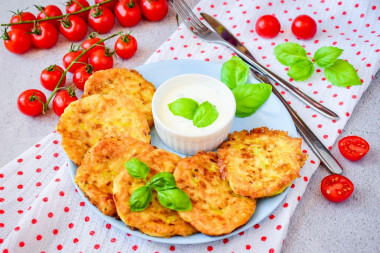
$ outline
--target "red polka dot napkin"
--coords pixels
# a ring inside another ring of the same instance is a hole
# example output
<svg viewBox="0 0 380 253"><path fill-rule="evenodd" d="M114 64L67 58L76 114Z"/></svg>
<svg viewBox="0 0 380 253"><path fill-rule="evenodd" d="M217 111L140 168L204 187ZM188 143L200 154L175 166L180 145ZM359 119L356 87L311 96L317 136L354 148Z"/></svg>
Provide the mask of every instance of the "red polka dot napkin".
<svg viewBox="0 0 380 253"><path fill-rule="evenodd" d="M375 1L323 1L302 1L292 0L270 1L239 0L225 1L210 1L202 0L194 9L195 13L205 12L215 17L237 36L261 63L292 83L313 98L338 113L341 119L337 121L330 120L320 115L299 101L281 87L277 87L287 100L327 147L333 145L361 96L368 86L379 67L380 54L379 3ZM307 186L308 181L319 164L319 160L312 154L308 147L303 146L303 152L308 153L309 158L301 172L301 177L294 181L284 202L267 218L250 229L236 236L212 243L195 245L171 245L155 243L124 233L113 227L95 214L83 201L75 189L67 168L67 159L61 147L59 134L52 133L4 167L0 169L0 248L2 252L153 252L280 252L291 217ZM309 81L299 82L292 81L286 74L286 68L274 59L273 48L284 41L293 41L302 44L309 54L313 54L320 46L335 46L344 49L341 59L347 59L357 70L364 85L345 88L335 87L326 80L321 69L317 69ZM228 60L233 52L223 46L203 42L181 25L175 33L149 58L148 62L163 60L185 58L219 62ZM318 31L315 37L308 41L297 41L290 31L292 19L301 14L308 14L317 21ZM258 37L254 30L254 24L258 17L265 14L276 14L282 26L281 33L276 38L268 40Z"/></svg>

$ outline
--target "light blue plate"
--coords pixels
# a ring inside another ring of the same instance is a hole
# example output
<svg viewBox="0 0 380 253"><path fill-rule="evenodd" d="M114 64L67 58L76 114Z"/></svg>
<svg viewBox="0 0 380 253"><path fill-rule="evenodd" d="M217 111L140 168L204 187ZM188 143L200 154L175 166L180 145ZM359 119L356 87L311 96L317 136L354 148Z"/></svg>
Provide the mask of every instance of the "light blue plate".
<svg viewBox="0 0 380 253"><path fill-rule="evenodd" d="M191 244L204 243L223 239L235 235L252 227L257 223L271 214L287 195L288 188L282 193L274 197L258 200L256 210L254 214L248 223L229 234L222 236L208 236L201 233L185 237L181 236L176 236L169 238L164 238L154 237L141 233L137 230L132 230L125 225L122 221L105 215L89 202L75 183L75 186L86 203L100 216L106 221L114 226L127 233L156 242L172 244ZM187 60L173 60L171 61L164 61L140 66L136 68L147 80L154 84L156 88L168 79L178 75L192 73L204 74L219 79L222 65L218 63L212 63L203 61ZM266 102L256 113L249 117L245 118L235 118L231 131L250 130L253 128L264 126L273 129L288 131L289 135L294 137L298 137L295 126L290 116L285 108L278 99L272 94ZM151 131L151 141L152 145L174 152L164 144L160 140L154 128ZM72 161L69 161L69 169L73 182L76 173L77 167ZM257 82L253 80L250 82Z"/></svg>

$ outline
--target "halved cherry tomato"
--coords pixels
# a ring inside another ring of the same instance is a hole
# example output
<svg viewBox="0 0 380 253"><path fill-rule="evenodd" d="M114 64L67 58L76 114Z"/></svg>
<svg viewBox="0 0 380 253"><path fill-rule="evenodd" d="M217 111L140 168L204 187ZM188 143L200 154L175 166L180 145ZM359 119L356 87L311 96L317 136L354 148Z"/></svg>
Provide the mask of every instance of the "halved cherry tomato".
<svg viewBox="0 0 380 253"><path fill-rule="evenodd" d="M16 23L22 21L29 21L36 20L36 19L35 15L30 12L23 12L17 11L12 17L9 23ZM24 24L12 25L10 26L12 30L17 28L19 29L23 29L27 31L29 31L33 29L34 25L33 23L26 23L28 24Z"/></svg>
<svg viewBox="0 0 380 253"><path fill-rule="evenodd" d="M53 109L57 116L61 116L64 112L65 108L72 102L78 100L78 99L75 95L75 94L74 90L68 90L70 91L65 90L61 90L57 92L53 100Z"/></svg>
<svg viewBox="0 0 380 253"><path fill-rule="evenodd" d="M54 46L58 40L58 32L56 28L51 24L47 23L42 23L40 24L36 24L36 26L32 31L31 37L33 45L38 48L46 49L50 48Z"/></svg>
<svg viewBox="0 0 380 253"><path fill-rule="evenodd" d="M120 57L124 59L127 59L133 56L137 50L137 42L135 38L133 36L129 35L124 35L119 37L115 44L115 48L116 54Z"/></svg>
<svg viewBox="0 0 380 253"><path fill-rule="evenodd" d="M34 89L30 89L22 92L19 96L17 100L17 104L20 111L21 112L26 115L31 116L36 116L42 114L43 110L43 103L46 103L46 96L41 91Z"/></svg>
<svg viewBox="0 0 380 253"><path fill-rule="evenodd" d="M330 175L324 178L321 183L321 191L325 198L333 202L340 202L345 200L349 198L352 194L354 190L354 186L352 182L347 178L341 175L337 175L333 174L335 175Z"/></svg>
<svg viewBox="0 0 380 253"><path fill-rule="evenodd" d="M77 16L69 16L67 17L61 21L60 27L60 31L68 40L73 41L79 41L81 40L86 36L87 32L87 25L85 21L81 18Z"/></svg>
<svg viewBox="0 0 380 253"><path fill-rule="evenodd" d="M115 23L115 18L112 12L108 9L104 7L98 6L96 7L91 9L88 16L88 22L91 27L97 32L102 34L103 33L108 33L113 27Z"/></svg>
<svg viewBox="0 0 380 253"><path fill-rule="evenodd" d="M64 55L63 60L63 67L67 69L70 64L83 52L83 51L76 48L73 45L68 53ZM73 73L77 70L76 69L88 63L88 59L85 53L84 55L79 58L76 63L73 64L68 71L72 73Z"/></svg>
<svg viewBox="0 0 380 253"><path fill-rule="evenodd" d="M84 90L84 87L85 83L90 76L91 76L93 72L93 68L90 64L79 67L77 70L76 70L73 76L73 82L78 89L83 90Z"/></svg>
<svg viewBox="0 0 380 253"><path fill-rule="evenodd" d="M31 46L31 40L30 36L25 30L16 28L10 31L9 32L5 30L3 35L2 37L4 40L4 45L8 51L9 51L16 54L22 54L29 50Z"/></svg>
<svg viewBox="0 0 380 253"><path fill-rule="evenodd" d="M277 36L279 34L281 27L280 23L276 17L272 15L264 15L259 18L256 23L255 26L256 33L261 37L266 38L273 38Z"/></svg>
<svg viewBox="0 0 380 253"><path fill-rule="evenodd" d="M67 14L75 12L82 10L82 9L90 6L90 4L85 0L68 0L70 1L66 2L66 12ZM74 15L82 18L85 22L87 19L87 18L89 11L87 11Z"/></svg>
<svg viewBox="0 0 380 253"><path fill-rule="evenodd" d="M363 138L356 136L348 136L343 138L338 142L338 146L339 150L343 156L347 159L352 161L356 161L361 159L366 155L370 148L370 147L367 141L366 142Z"/></svg>
<svg viewBox="0 0 380 253"><path fill-rule="evenodd" d="M140 22L141 18L141 10L138 4L133 0L123 0L119 2L118 2L115 8L115 15L118 21L122 26L126 27L130 27L134 26Z"/></svg>
<svg viewBox="0 0 380 253"><path fill-rule="evenodd" d="M89 58L89 63L93 66L94 70L95 71L109 69L113 67L113 53L110 53L108 48L103 49L105 50L100 50L100 49L93 52Z"/></svg>
<svg viewBox="0 0 380 253"><path fill-rule="evenodd" d="M168 11L168 5L166 0L141 0L140 3L141 10L144 17L151 21L158 21L164 18L166 15Z"/></svg>
<svg viewBox="0 0 380 253"><path fill-rule="evenodd" d="M64 71L60 66L56 65L52 65L42 71L40 77L40 81L43 87L51 91L53 91L57 85L59 81L62 76ZM65 84L66 80L66 76L64 76L61 83L60 82L60 87L61 87Z"/></svg>
<svg viewBox="0 0 380 253"><path fill-rule="evenodd" d="M37 6L37 7L40 11L40 12L37 16L37 20L44 19L48 17L62 16L62 12L57 6L53 5L48 5L45 7L41 6ZM49 20L40 22L43 23L49 23L55 27L58 31L60 23L58 19L54 19L56 20Z"/></svg>
<svg viewBox="0 0 380 253"><path fill-rule="evenodd" d="M82 42L81 46L83 50L86 50L96 43L101 39L97 37L96 38L97 34L98 33L94 32L92 33L91 33L88 39L87 39ZM86 54L88 57L95 51L99 49L104 50L105 44L103 41L96 46L89 50Z"/></svg>
<svg viewBox="0 0 380 253"><path fill-rule="evenodd" d="M111 11L114 12L115 7L118 2L118 0L114 0L105 4L103 4L100 6L107 8ZM95 0L95 4L101 3L107 0Z"/></svg>
<svg viewBox="0 0 380 253"><path fill-rule="evenodd" d="M300 15L295 18L292 24L291 28L294 35L298 38L307 40L313 38L317 31L317 25L315 21L310 16L304 15Z"/></svg>

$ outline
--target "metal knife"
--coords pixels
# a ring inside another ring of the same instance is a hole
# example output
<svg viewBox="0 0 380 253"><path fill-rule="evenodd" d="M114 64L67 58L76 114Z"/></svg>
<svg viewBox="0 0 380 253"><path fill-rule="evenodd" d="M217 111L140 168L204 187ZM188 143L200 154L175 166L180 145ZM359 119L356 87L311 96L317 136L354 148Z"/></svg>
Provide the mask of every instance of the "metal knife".
<svg viewBox="0 0 380 253"><path fill-rule="evenodd" d="M342 167L329 151L321 142L318 138L310 129L306 124L294 110L286 101L280 94L275 87L270 81L267 76L259 72L254 68L250 68L256 78L262 82L272 85L272 91L280 100L286 108L291 116L297 128L297 130L301 136L307 143L315 154L327 168L331 173L340 174L344 171ZM247 59L247 57L254 61L255 59L245 46L237 39L220 23L212 17L204 13L200 13L210 25L219 35L223 39L228 42L236 53L243 54Z"/></svg>

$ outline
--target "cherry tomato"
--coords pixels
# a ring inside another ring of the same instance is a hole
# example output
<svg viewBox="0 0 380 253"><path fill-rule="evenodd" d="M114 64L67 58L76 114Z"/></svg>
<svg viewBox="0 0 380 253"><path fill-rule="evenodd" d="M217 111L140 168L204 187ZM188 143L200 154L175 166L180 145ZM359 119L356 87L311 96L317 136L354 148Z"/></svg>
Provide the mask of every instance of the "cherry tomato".
<svg viewBox="0 0 380 253"><path fill-rule="evenodd" d="M166 0L141 0L140 3L141 10L144 17L151 21L158 21L164 18L166 15L168 11L168 5Z"/></svg>
<svg viewBox="0 0 380 253"><path fill-rule="evenodd" d="M40 12L37 16L37 20L44 19L48 17L62 16L62 12L57 6L53 5L49 5L45 7L37 7L41 10ZM60 23L58 19L54 19L56 20L49 20L40 22L43 23L49 23L55 27L58 31Z"/></svg>
<svg viewBox="0 0 380 253"><path fill-rule="evenodd" d="M88 16L88 22L91 27L97 32L102 34L103 33L108 33L113 27L115 23L115 18L113 14L109 9L99 6L98 7L92 8Z"/></svg>
<svg viewBox="0 0 380 253"><path fill-rule="evenodd" d="M71 13L76 12L82 10L82 9L90 6L88 2L85 0L68 0L70 1L66 2L66 13ZM83 20L87 20L87 18L89 11L86 11L84 12L74 15L77 16L83 19Z"/></svg>
<svg viewBox="0 0 380 253"><path fill-rule="evenodd" d="M95 32L90 34L90 37L82 42L81 46L83 50L86 50L96 43L101 39L96 37L95 38L96 34ZM86 54L87 58L88 57L95 51L99 49L103 50L105 45L103 41L96 46L88 51Z"/></svg>
<svg viewBox="0 0 380 253"><path fill-rule="evenodd" d="M66 70L70 64L84 51L80 50L77 50L72 47L70 51L66 54L64 55L63 60L63 65ZM74 63L70 68L68 71L72 73L73 73L77 70L76 69L82 66L88 62L88 59L86 55L82 55L77 61L77 63Z"/></svg>
<svg viewBox="0 0 380 253"><path fill-rule="evenodd" d="M259 18L256 23L255 26L256 33L261 37L266 38L273 38L277 36L279 34L281 27L280 23L276 17L271 15L264 15Z"/></svg>
<svg viewBox="0 0 380 253"><path fill-rule="evenodd" d="M335 202L340 202L345 200L349 198L352 194L354 190L354 186L352 182L347 178L341 175L337 175L333 174L335 175L330 175L324 178L321 183L321 191L324 197L330 201Z"/></svg>
<svg viewBox="0 0 380 253"><path fill-rule="evenodd" d="M103 4L100 6L107 8L111 11L114 12L115 7L118 2L118 0L114 0L105 4ZM98 4L103 2L107 0L95 0L95 4Z"/></svg>
<svg viewBox="0 0 380 253"><path fill-rule="evenodd" d="M315 21L309 16L305 15L301 15L297 17L296 17L293 22L291 28L294 35L298 38L307 40L313 38L317 31L317 25Z"/></svg>
<svg viewBox="0 0 380 253"><path fill-rule="evenodd" d="M123 0L119 2L118 2L115 8L115 15L118 21L122 26L127 27L131 27L136 25L141 19L141 10L138 4L133 0Z"/></svg>
<svg viewBox="0 0 380 253"><path fill-rule="evenodd" d="M37 24L35 29L33 29L31 36L32 41L33 45L37 47L38 48L46 49L50 48L54 46L58 40L58 32L56 28L52 25L48 23L40 23L42 24Z"/></svg>
<svg viewBox="0 0 380 253"><path fill-rule="evenodd" d="M61 90L57 92L53 100L53 109L57 116L61 116L63 113L66 107L72 102L77 100L79 99L75 96L75 92L72 90L66 91L68 90Z"/></svg>
<svg viewBox="0 0 380 253"><path fill-rule="evenodd" d="M120 57L124 59L127 59L133 56L137 50L137 42L135 38L133 36L129 35L125 35L119 37L115 44L115 48L116 54Z"/></svg>
<svg viewBox="0 0 380 253"><path fill-rule="evenodd" d="M113 67L113 60L112 53L109 53L109 51L107 48L103 50L97 50L91 54L90 58L89 59L89 63L93 66L94 70L95 71L109 69Z"/></svg>
<svg viewBox="0 0 380 253"><path fill-rule="evenodd" d="M36 20L36 19L35 15L30 12L21 12L17 11L11 18L9 23L16 23L22 21L29 21ZM23 29L27 31L29 31L33 29L34 25L33 23L29 23L25 24L11 25L11 30L18 28L19 29Z"/></svg>
<svg viewBox="0 0 380 253"><path fill-rule="evenodd" d="M339 152L347 159L353 161L357 161L361 159L366 155L370 148L370 147L367 141L366 142L363 138L356 136L348 136L343 138L338 142Z"/></svg>
<svg viewBox="0 0 380 253"><path fill-rule="evenodd" d="M4 41L4 45L8 51L9 51L16 54L22 54L29 50L31 46L31 40L30 36L25 30L16 28L8 32L4 31L3 37Z"/></svg>
<svg viewBox="0 0 380 253"><path fill-rule="evenodd" d="M68 16L68 17L61 21L60 27L60 31L68 40L73 41L79 41L83 39L86 36L87 32L87 25L85 21L79 17L75 16Z"/></svg>
<svg viewBox="0 0 380 253"><path fill-rule="evenodd" d="M90 65L83 65L76 70L73 76L73 82L78 89L83 90L84 90L84 87L85 83L90 76L92 75L93 71L93 67Z"/></svg>
<svg viewBox="0 0 380 253"><path fill-rule="evenodd" d="M46 103L46 96L41 91L34 89L30 89L22 92L19 96L17 100L17 104L20 111L21 112L26 115L31 116L36 116L42 114L43 110L43 103Z"/></svg>
<svg viewBox="0 0 380 253"><path fill-rule="evenodd" d="M40 81L43 87L51 91L53 91L57 85L64 71L60 66L56 65L52 65L42 71L40 77ZM60 82L60 87L61 87L65 84L66 80L66 76L64 76L61 83Z"/></svg>

